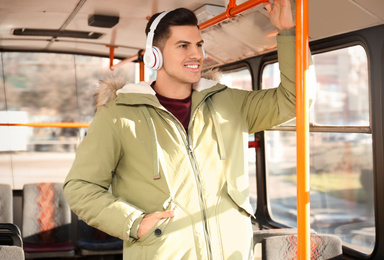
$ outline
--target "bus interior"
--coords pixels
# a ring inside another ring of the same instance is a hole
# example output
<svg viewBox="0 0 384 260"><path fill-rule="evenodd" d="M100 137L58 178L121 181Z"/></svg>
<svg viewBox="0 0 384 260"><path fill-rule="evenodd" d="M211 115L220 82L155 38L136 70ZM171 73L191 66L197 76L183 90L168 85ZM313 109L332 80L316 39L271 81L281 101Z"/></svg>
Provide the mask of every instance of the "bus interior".
<svg viewBox="0 0 384 260"><path fill-rule="evenodd" d="M154 81L157 73L144 67L142 59L146 44L145 28L149 18L156 12L183 7L193 10L199 21L205 50L204 71L215 71L221 82L229 87L252 90L277 87L280 81L276 45L277 30L271 24L266 10L259 0L191 0L187 1L159 0L102 1L95 0L0 0L0 231L16 226L16 246L21 248L24 259L122 259L122 241L87 225L71 212L62 194L62 185L75 157L76 149L86 134L95 112L95 95L100 81L114 76L125 82ZM336 237L342 242L342 259L384 259L384 70L384 0L309 0L308 7L309 44L314 63L316 78L316 89L316 101L309 113L310 231ZM256 218L254 225L255 234L260 231L291 232L297 229L296 120L249 136L248 162L251 202ZM264 259L261 243L255 243L254 259ZM240 6L245 8L234 15L229 11ZM293 14L297 14L296 1L291 0ZM219 16L224 18L213 24L206 23Z"/></svg>

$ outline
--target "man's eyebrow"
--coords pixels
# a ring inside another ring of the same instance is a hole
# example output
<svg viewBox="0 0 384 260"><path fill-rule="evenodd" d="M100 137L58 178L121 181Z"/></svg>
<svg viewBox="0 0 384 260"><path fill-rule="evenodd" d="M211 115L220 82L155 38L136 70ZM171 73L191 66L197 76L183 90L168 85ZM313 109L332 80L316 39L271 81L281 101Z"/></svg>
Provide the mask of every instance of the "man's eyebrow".
<svg viewBox="0 0 384 260"><path fill-rule="evenodd" d="M193 44L191 42L184 40L180 40L175 43L176 45L179 44ZM197 44L203 44L204 42L204 40L200 40L202 41L197 42Z"/></svg>
<svg viewBox="0 0 384 260"><path fill-rule="evenodd" d="M176 46L178 44L191 44L191 42L183 40L180 40L176 42Z"/></svg>

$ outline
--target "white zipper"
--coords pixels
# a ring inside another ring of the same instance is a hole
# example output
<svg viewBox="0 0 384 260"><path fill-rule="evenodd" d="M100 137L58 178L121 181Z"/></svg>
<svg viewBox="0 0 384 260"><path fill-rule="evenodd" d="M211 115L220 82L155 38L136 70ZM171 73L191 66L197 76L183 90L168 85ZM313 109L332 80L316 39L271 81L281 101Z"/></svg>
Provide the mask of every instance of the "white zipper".
<svg viewBox="0 0 384 260"><path fill-rule="evenodd" d="M171 117L177 127L178 130L186 148L191 162L198 190L200 207L202 212L204 223L204 235L207 247L207 252L209 260L213 259L211 240L208 225L208 221L206 209L206 203L203 194L203 190L201 181L200 176L200 172L197 166L196 159L192 149L191 144L190 136L188 133L189 140L186 139L187 134L184 128L176 117L166 109L159 109L166 112L171 116ZM198 105L195 110L196 111L208 96L206 96ZM191 116L189 124L191 123L193 114L191 112ZM162 116L161 113L158 114Z"/></svg>
<svg viewBox="0 0 384 260"><path fill-rule="evenodd" d="M207 247L208 259L213 259L211 241L208 225L208 222L206 210L206 205L203 193L202 182L201 184L200 174L193 151L190 144L191 142L187 140L186 136L186 132L182 129L179 128L181 128L180 124L177 120L175 123L176 123L178 129L181 134L183 140L189 155L189 156L192 166L198 190L200 207L202 212L204 223L204 235Z"/></svg>

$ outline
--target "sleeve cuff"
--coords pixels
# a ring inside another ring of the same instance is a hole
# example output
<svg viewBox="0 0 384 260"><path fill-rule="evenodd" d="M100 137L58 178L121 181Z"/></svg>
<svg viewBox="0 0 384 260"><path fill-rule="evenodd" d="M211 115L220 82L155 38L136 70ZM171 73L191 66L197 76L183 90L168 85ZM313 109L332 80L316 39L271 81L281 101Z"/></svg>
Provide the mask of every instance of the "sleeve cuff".
<svg viewBox="0 0 384 260"><path fill-rule="evenodd" d="M145 215L146 214L142 214L133 222L130 232L130 237L134 239L138 239L138 230L141 222Z"/></svg>
<svg viewBox="0 0 384 260"><path fill-rule="evenodd" d="M294 26L293 28L286 30L279 30L278 33L279 35L284 36L295 36L296 34L296 29Z"/></svg>

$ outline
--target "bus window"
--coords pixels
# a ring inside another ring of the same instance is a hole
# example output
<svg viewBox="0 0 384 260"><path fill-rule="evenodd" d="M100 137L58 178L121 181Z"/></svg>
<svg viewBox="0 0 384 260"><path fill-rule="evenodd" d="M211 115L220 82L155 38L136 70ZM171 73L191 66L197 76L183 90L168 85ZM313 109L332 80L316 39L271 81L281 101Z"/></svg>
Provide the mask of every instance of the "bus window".
<svg viewBox="0 0 384 260"><path fill-rule="evenodd" d="M4 72L0 97L0 123L27 123L80 122L87 123L91 122L95 111L94 102L94 94L99 81L111 75L109 71L109 59L89 56L47 53L33 53L3 52L2 57L2 67ZM0 126L0 182L9 184L15 189L22 189L24 184L35 182L63 182L70 168L75 155L76 148L87 129L80 128ZM123 80L135 82L135 64L131 63L123 66L113 73L117 77L124 77Z"/></svg>
<svg viewBox="0 0 384 260"><path fill-rule="evenodd" d="M255 138L255 134L250 134L248 139L249 143L248 156L248 172L249 176L250 196L250 202L253 208L254 212L256 212L257 199L256 180L256 159ZM248 69L242 69L237 71L229 72L223 74L220 82L231 88L234 88L248 90L252 90L252 80L250 72Z"/></svg>
<svg viewBox="0 0 384 260"><path fill-rule="evenodd" d="M228 73L224 73L220 81L223 84L231 88L234 88L248 90L252 90L252 81L250 73L251 72L247 69L243 69L241 70Z"/></svg>
<svg viewBox="0 0 384 260"><path fill-rule="evenodd" d="M370 128L370 108L367 57L364 48L360 46L350 47L315 55L313 55L317 82L316 102L310 113L310 176L311 198L311 228L320 233L334 234L340 237L345 245L361 252L369 254L373 251L375 240L375 231L373 183L373 167L372 136ZM268 196L270 207L270 212L273 220L296 228L296 134L292 126L295 122L293 121L265 132L266 162L268 179ZM277 64L271 64L266 66L263 72L263 88L274 87L279 80Z"/></svg>

